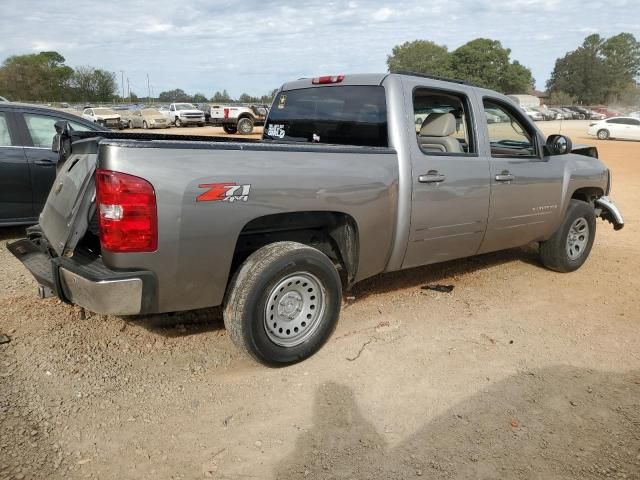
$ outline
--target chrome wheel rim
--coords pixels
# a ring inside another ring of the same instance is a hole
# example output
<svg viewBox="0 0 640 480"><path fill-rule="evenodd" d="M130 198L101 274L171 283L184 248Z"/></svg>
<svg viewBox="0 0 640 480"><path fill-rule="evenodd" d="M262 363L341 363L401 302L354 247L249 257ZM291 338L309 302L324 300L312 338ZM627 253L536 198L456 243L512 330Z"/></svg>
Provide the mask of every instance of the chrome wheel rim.
<svg viewBox="0 0 640 480"><path fill-rule="evenodd" d="M572 260L578 259L585 251L589 240L589 225L585 218L581 217L574 221L569 230L568 237L567 235L566 249L568 257Z"/></svg>
<svg viewBox="0 0 640 480"><path fill-rule="evenodd" d="M269 339L278 346L287 347L293 347L302 343L315 333L324 315L326 300L326 292L320 280L315 276L307 272L297 272L288 276L276 284L269 293L264 315L264 328Z"/></svg>
<svg viewBox="0 0 640 480"><path fill-rule="evenodd" d="M239 123L239 128L242 133L249 133L251 129L251 125L249 121L243 120L242 119Z"/></svg>

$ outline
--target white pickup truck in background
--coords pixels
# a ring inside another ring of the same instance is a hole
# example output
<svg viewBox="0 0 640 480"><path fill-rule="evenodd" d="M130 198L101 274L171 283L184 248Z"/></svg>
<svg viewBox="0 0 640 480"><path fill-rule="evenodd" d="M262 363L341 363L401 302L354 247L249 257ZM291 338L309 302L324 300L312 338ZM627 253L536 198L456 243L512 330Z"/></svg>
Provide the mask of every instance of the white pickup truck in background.
<svg viewBox="0 0 640 480"><path fill-rule="evenodd" d="M172 103L169 107L169 122L177 127L187 126L191 124L195 124L202 128L205 124L205 115L202 111L197 109L192 103Z"/></svg>
<svg viewBox="0 0 640 480"><path fill-rule="evenodd" d="M210 123L216 126L222 126L225 132L229 134L233 134L237 133L244 134L251 134L255 126L263 126L268 113L268 106L264 105L251 105L247 106L239 105L214 105L210 107Z"/></svg>

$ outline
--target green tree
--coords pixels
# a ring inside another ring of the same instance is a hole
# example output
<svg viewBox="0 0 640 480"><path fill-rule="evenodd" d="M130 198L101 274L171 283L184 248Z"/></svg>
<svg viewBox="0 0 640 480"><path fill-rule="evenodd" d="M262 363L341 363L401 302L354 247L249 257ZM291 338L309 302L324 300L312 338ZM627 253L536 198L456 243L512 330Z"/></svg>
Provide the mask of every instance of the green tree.
<svg viewBox="0 0 640 480"><path fill-rule="evenodd" d="M112 101L117 94L118 87L115 73L87 66L80 66L74 72L71 81L71 96L73 100L84 102L105 102Z"/></svg>
<svg viewBox="0 0 640 480"><path fill-rule="evenodd" d="M551 92L547 101L548 105L556 106L573 105L577 99L571 95L561 91L554 91Z"/></svg>
<svg viewBox="0 0 640 480"><path fill-rule="evenodd" d="M510 49L504 48L499 41L482 38L478 38L463 45L451 53L451 63L454 76L463 80L469 81L474 84L509 94L527 92L533 88L534 80L529 69L516 61L510 62Z"/></svg>
<svg viewBox="0 0 640 480"><path fill-rule="evenodd" d="M192 101L196 103L206 103L208 100L206 96L204 94L200 93L195 93L193 96Z"/></svg>
<svg viewBox="0 0 640 480"><path fill-rule="evenodd" d="M440 46L433 42L425 40L417 40L412 42L406 42L393 48L391 54L387 58L387 65L390 72L408 71L412 72L429 74L439 76L451 76L452 72L451 67L451 58L446 46Z"/></svg>
<svg viewBox="0 0 640 480"><path fill-rule="evenodd" d="M65 58L57 52L48 51L34 54L12 56L6 59L0 68L0 88L6 96L16 100L49 101L64 100L68 93L69 83L73 73L73 69L64 64Z"/></svg>
<svg viewBox="0 0 640 480"><path fill-rule="evenodd" d="M578 102L589 104L604 103L619 97L627 89L636 86L636 79L640 73L640 44L631 33L622 33L606 40L596 34L586 37L582 45L575 50L567 53L564 57L557 59L547 87L550 92L564 92L575 97Z"/></svg>
<svg viewBox="0 0 640 480"><path fill-rule="evenodd" d="M225 88L222 92L218 91L217 90L212 98L211 97L211 102L221 103L225 103L233 101L232 100L229 95L226 89Z"/></svg>
<svg viewBox="0 0 640 480"><path fill-rule="evenodd" d="M179 102L191 102L191 96L181 89L178 88L173 90L160 92L158 97L160 102L170 103Z"/></svg>

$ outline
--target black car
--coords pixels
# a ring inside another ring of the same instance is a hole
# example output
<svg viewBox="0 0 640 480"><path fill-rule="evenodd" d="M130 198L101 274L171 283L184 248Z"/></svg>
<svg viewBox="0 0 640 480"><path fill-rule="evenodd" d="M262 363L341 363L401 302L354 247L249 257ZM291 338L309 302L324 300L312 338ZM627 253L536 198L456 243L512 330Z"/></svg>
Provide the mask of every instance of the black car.
<svg viewBox="0 0 640 480"><path fill-rule="evenodd" d="M103 127L80 117L53 109L26 104L1 102L0 107L0 226L31 224L37 223L38 216L45 202L55 178L58 155L51 150L53 137L55 133L54 123L60 120L67 120L73 129L83 131L105 131Z"/></svg>

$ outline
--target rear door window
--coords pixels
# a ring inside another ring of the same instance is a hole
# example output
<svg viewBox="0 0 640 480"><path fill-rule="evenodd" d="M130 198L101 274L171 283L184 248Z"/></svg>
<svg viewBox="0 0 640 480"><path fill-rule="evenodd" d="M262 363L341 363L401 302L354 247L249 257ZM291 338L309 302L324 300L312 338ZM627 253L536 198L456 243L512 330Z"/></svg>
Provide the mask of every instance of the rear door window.
<svg viewBox="0 0 640 480"><path fill-rule="evenodd" d="M275 100L264 129L264 138L268 139L300 142L380 147L388 146L387 122L385 92L382 86L340 86L338 87L320 87L280 92Z"/></svg>
<svg viewBox="0 0 640 480"><path fill-rule="evenodd" d="M24 114L24 118L33 143L33 147L47 148L51 148L54 135L56 134L55 127L55 123L58 121L67 119L44 115L32 114ZM82 124L71 121L67 121L75 131L90 131L90 129Z"/></svg>
<svg viewBox="0 0 640 480"><path fill-rule="evenodd" d="M9 129L7 118L5 113L0 113L0 147L5 146L13 146L14 144L11 137L11 133Z"/></svg>

